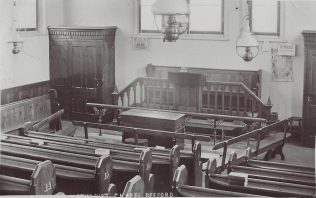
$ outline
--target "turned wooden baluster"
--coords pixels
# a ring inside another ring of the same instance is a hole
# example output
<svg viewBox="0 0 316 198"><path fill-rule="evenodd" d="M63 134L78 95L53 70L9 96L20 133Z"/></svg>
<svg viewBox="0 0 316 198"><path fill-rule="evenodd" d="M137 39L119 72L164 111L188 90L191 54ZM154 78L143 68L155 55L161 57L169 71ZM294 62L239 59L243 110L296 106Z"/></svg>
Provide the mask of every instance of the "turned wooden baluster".
<svg viewBox="0 0 316 198"><path fill-rule="evenodd" d="M240 114L240 86L238 86L237 95L237 116L241 115Z"/></svg>
<svg viewBox="0 0 316 198"><path fill-rule="evenodd" d="M102 124L102 118L106 113L107 109L105 108L97 107L93 107L93 109L95 113L96 116L98 116L98 120L99 124ZM101 128L99 128L99 136L102 136Z"/></svg>
<svg viewBox="0 0 316 198"><path fill-rule="evenodd" d="M247 94L245 90L244 93L244 114L247 115Z"/></svg>
<svg viewBox="0 0 316 198"><path fill-rule="evenodd" d="M232 101L233 87L234 86L230 85L230 94L229 98L230 96L229 109L230 115L233 115L232 110Z"/></svg>
<svg viewBox="0 0 316 198"><path fill-rule="evenodd" d="M217 112L217 107L218 93L218 87L219 86L215 85L215 98L214 111L215 115Z"/></svg>
<svg viewBox="0 0 316 198"><path fill-rule="evenodd" d="M112 91L113 103L114 105L118 105L119 97L118 93L118 89L116 85L115 86L113 93Z"/></svg>
<svg viewBox="0 0 316 198"><path fill-rule="evenodd" d="M136 82L133 87L133 91L134 97L133 105L131 106L136 106L137 103L136 98L136 93L137 95L136 90L137 82Z"/></svg>
<svg viewBox="0 0 316 198"><path fill-rule="evenodd" d="M207 113L211 113L210 110L210 85L207 85Z"/></svg>
<svg viewBox="0 0 316 198"><path fill-rule="evenodd" d="M150 101L149 102L150 98L150 93L149 95L150 87L149 80L146 80L145 85L145 90L146 100L147 106L149 109L149 105Z"/></svg>
<svg viewBox="0 0 316 198"><path fill-rule="evenodd" d="M222 105L221 114L224 115L224 110L225 106L224 102L225 104L225 85L222 85Z"/></svg>
<svg viewBox="0 0 316 198"><path fill-rule="evenodd" d="M139 80L140 92L140 104L141 106L144 100L143 99L143 94L144 84L144 80L142 79Z"/></svg>
<svg viewBox="0 0 316 198"><path fill-rule="evenodd" d="M167 108L165 109L169 110L170 109L169 106L169 96L170 84L168 81L166 87L167 85L167 89L165 90L167 90L166 95L166 99L167 101L166 102Z"/></svg>
<svg viewBox="0 0 316 198"><path fill-rule="evenodd" d="M160 88L160 109L162 109L163 93L163 81L160 81L159 86L160 86L159 90Z"/></svg>
<svg viewBox="0 0 316 198"><path fill-rule="evenodd" d="M130 90L132 89L128 88L127 91L127 107L130 106Z"/></svg>
<svg viewBox="0 0 316 198"><path fill-rule="evenodd" d="M156 108L156 98L157 100L156 96L157 98L156 94L157 86L156 88L157 84L156 86L156 81L152 81L152 86L153 84L152 88L153 92L153 102L152 100L153 104L153 108Z"/></svg>
<svg viewBox="0 0 316 198"><path fill-rule="evenodd" d="M125 94L124 92L120 95L121 101L121 105L124 106L125 106L124 102L124 98Z"/></svg>

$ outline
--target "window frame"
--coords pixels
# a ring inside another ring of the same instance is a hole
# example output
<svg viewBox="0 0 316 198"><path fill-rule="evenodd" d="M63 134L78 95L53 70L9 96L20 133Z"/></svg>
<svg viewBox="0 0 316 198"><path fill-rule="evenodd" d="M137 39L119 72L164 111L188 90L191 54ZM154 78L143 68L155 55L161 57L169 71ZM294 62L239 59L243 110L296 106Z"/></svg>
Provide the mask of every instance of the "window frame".
<svg viewBox="0 0 316 198"><path fill-rule="evenodd" d="M47 30L45 30L46 14L46 0L36 0L36 19L37 27L35 28L17 28L17 30L20 34L22 36L34 36L43 34L47 33Z"/></svg>
<svg viewBox="0 0 316 198"><path fill-rule="evenodd" d="M284 35L284 26L283 28L284 22L284 6L282 1L280 0L278 0L277 9L278 9L277 12L277 32L258 32L252 31L254 21L250 24L250 28L254 36L256 37L258 41L283 41ZM246 6L245 4L244 6L247 13L247 3L245 2ZM252 1L251 2L251 13L253 10L252 11L253 6ZM243 15L247 14L245 13L245 11Z"/></svg>
<svg viewBox="0 0 316 198"><path fill-rule="evenodd" d="M183 34L179 39L190 40L228 40L227 35L228 37L228 15L227 10L228 8L227 4L227 0L220 0L222 1L221 24L221 31L192 31L188 30L188 33ZM136 15L135 13L136 21L136 29L135 33L144 37L151 38L162 38L161 33L157 30L141 30L141 0L136 0L135 11L136 9Z"/></svg>

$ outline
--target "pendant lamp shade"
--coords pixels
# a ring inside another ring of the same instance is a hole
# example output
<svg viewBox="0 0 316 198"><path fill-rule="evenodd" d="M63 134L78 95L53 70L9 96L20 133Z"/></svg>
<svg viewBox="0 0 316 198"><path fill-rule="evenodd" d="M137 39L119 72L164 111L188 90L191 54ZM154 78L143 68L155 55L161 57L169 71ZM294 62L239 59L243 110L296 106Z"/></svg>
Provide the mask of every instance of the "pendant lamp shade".
<svg viewBox="0 0 316 198"><path fill-rule="evenodd" d="M259 51L259 45L257 41L252 35L250 31L249 25L247 25L242 32L236 43L236 47L237 53L244 61L248 62L252 60L252 59L256 57Z"/></svg>
<svg viewBox="0 0 316 198"><path fill-rule="evenodd" d="M187 31L189 24L189 16L190 12L189 7L187 0L156 0L152 7L152 12L154 15L155 20L157 28L160 32L164 34L164 41L172 42L177 40L181 34L185 33Z"/></svg>

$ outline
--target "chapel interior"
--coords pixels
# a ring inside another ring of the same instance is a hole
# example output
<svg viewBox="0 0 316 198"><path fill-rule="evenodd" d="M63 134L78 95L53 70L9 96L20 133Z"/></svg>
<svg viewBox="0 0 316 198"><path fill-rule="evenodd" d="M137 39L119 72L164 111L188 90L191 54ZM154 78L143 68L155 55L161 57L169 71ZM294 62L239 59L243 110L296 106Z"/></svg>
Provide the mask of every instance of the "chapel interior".
<svg viewBox="0 0 316 198"><path fill-rule="evenodd" d="M46 195L63 196L72 195L126 197L249 197L257 196L274 197L315 197L316 79L316 1L312 0L0 0L0 84L1 98L0 161L0 195Z"/></svg>

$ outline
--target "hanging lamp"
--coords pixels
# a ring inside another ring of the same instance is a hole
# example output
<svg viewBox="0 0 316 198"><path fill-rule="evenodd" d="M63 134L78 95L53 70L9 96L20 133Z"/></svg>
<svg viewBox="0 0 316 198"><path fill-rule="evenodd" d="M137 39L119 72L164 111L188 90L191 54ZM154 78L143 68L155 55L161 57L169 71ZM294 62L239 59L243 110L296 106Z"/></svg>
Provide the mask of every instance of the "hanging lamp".
<svg viewBox="0 0 316 198"><path fill-rule="evenodd" d="M17 24L16 13L16 1L14 0L13 3L13 19L12 24L11 31L8 36L8 43L13 45L12 52L13 54L17 54L22 50L23 46L23 41L18 31L17 32L16 22Z"/></svg>
<svg viewBox="0 0 316 198"><path fill-rule="evenodd" d="M152 7L152 12L154 16L156 25L159 32L163 33L164 37L163 41L172 42L176 41L180 36L181 35L186 32L189 26L189 13L190 15L189 6L187 0L156 0Z"/></svg>
<svg viewBox="0 0 316 198"><path fill-rule="evenodd" d="M247 0L248 10L248 15L244 16L242 22L243 22L243 26L242 31L239 37L236 42L236 49L237 53L244 61L249 62L258 55L259 49L259 45L256 39L254 38L250 29L250 23L252 22L251 5L251 0Z"/></svg>

